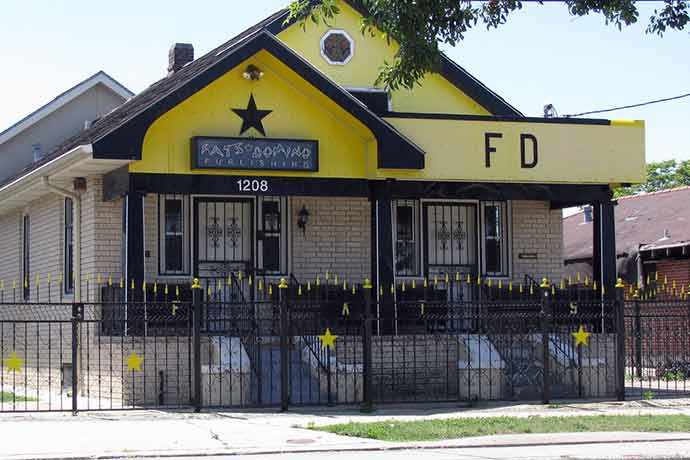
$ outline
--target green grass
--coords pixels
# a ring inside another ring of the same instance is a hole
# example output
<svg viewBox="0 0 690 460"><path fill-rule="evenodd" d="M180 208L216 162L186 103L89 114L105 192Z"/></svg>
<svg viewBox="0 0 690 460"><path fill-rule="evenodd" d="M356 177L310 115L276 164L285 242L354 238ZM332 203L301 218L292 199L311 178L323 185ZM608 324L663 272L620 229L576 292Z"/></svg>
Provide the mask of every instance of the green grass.
<svg viewBox="0 0 690 460"><path fill-rule="evenodd" d="M0 392L0 402L12 402L14 401L18 402L31 401L36 401L37 399L33 397L29 397L18 395L13 394L15 393L7 392Z"/></svg>
<svg viewBox="0 0 690 460"><path fill-rule="evenodd" d="M602 416L542 417L534 416L525 418L511 417L467 418L398 422L394 420L370 423L351 423L308 428L343 435L389 441L426 441L500 434L579 432L631 431L638 432L690 432L690 416L681 415L637 416Z"/></svg>

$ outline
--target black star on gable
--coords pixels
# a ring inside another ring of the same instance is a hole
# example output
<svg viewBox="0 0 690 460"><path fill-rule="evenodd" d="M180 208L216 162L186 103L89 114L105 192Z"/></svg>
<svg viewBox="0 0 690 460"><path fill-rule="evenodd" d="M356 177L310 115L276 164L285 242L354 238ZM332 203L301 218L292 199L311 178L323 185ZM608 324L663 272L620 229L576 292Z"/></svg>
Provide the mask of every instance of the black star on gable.
<svg viewBox="0 0 690 460"><path fill-rule="evenodd" d="M266 136L266 134L261 120L272 112L271 110L258 110L252 93L251 95L246 109L231 109L234 113L241 117L243 121L240 133L240 135L251 128L254 128L264 136Z"/></svg>

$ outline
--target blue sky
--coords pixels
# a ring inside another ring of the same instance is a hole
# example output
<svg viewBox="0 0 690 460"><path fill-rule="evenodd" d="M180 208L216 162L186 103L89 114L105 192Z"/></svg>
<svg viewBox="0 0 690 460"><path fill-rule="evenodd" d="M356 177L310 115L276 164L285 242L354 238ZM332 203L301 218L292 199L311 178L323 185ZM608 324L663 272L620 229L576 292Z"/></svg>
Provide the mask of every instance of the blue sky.
<svg viewBox="0 0 690 460"><path fill-rule="evenodd" d="M168 48L172 42L192 42L199 56L286 4L280 0L257 0L249 2L235 0L197 1L167 0L97 2L82 0L43 1L5 0L0 21L0 42L3 48L0 58L0 131L74 84L99 70L104 70L137 93L166 73ZM562 4L528 5L500 29L489 31L479 28L470 32L460 46L447 50L448 54L492 89L528 115L541 116L543 104L553 103L561 115L628 104L690 92L690 33L672 31L662 38L645 34L644 26L655 4L642 4L641 24L618 31L614 26L605 26L601 17L571 18ZM673 158L690 160L690 97L678 101L640 108L611 112L601 117L645 119L647 124L647 159L653 161Z"/></svg>

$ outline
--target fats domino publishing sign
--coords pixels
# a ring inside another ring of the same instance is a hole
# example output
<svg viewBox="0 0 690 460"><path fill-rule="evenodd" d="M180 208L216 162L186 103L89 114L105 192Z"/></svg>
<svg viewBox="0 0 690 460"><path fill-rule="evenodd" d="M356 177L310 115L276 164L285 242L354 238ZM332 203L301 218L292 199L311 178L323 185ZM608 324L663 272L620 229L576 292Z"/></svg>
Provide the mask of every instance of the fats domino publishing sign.
<svg viewBox="0 0 690 460"><path fill-rule="evenodd" d="M254 170L307 171L318 171L318 140L266 139L215 137L193 137L191 143L192 169L221 169Z"/></svg>

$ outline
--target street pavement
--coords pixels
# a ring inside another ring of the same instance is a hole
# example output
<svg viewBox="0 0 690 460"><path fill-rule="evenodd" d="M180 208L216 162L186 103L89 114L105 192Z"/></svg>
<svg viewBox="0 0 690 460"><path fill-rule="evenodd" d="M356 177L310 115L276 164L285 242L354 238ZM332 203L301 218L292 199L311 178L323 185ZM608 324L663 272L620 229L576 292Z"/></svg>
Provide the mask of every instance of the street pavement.
<svg viewBox="0 0 690 460"><path fill-rule="evenodd" d="M493 405L463 409L455 405L435 405L389 406L370 414L362 414L354 408L320 409L282 413L267 411L223 412L205 413L146 411L124 412L87 412L74 416L67 414L0 414L0 458L18 460L38 458L47 459L108 458L200 458L206 456L249 459L334 458L398 459L403 458L429 459L466 458L690 458L690 433L583 433L510 435L478 437L432 442L396 443L347 437L305 429L309 426L352 421L403 420L457 417L498 416L624 414L629 415L690 413L690 400L661 400L653 401L549 405Z"/></svg>

